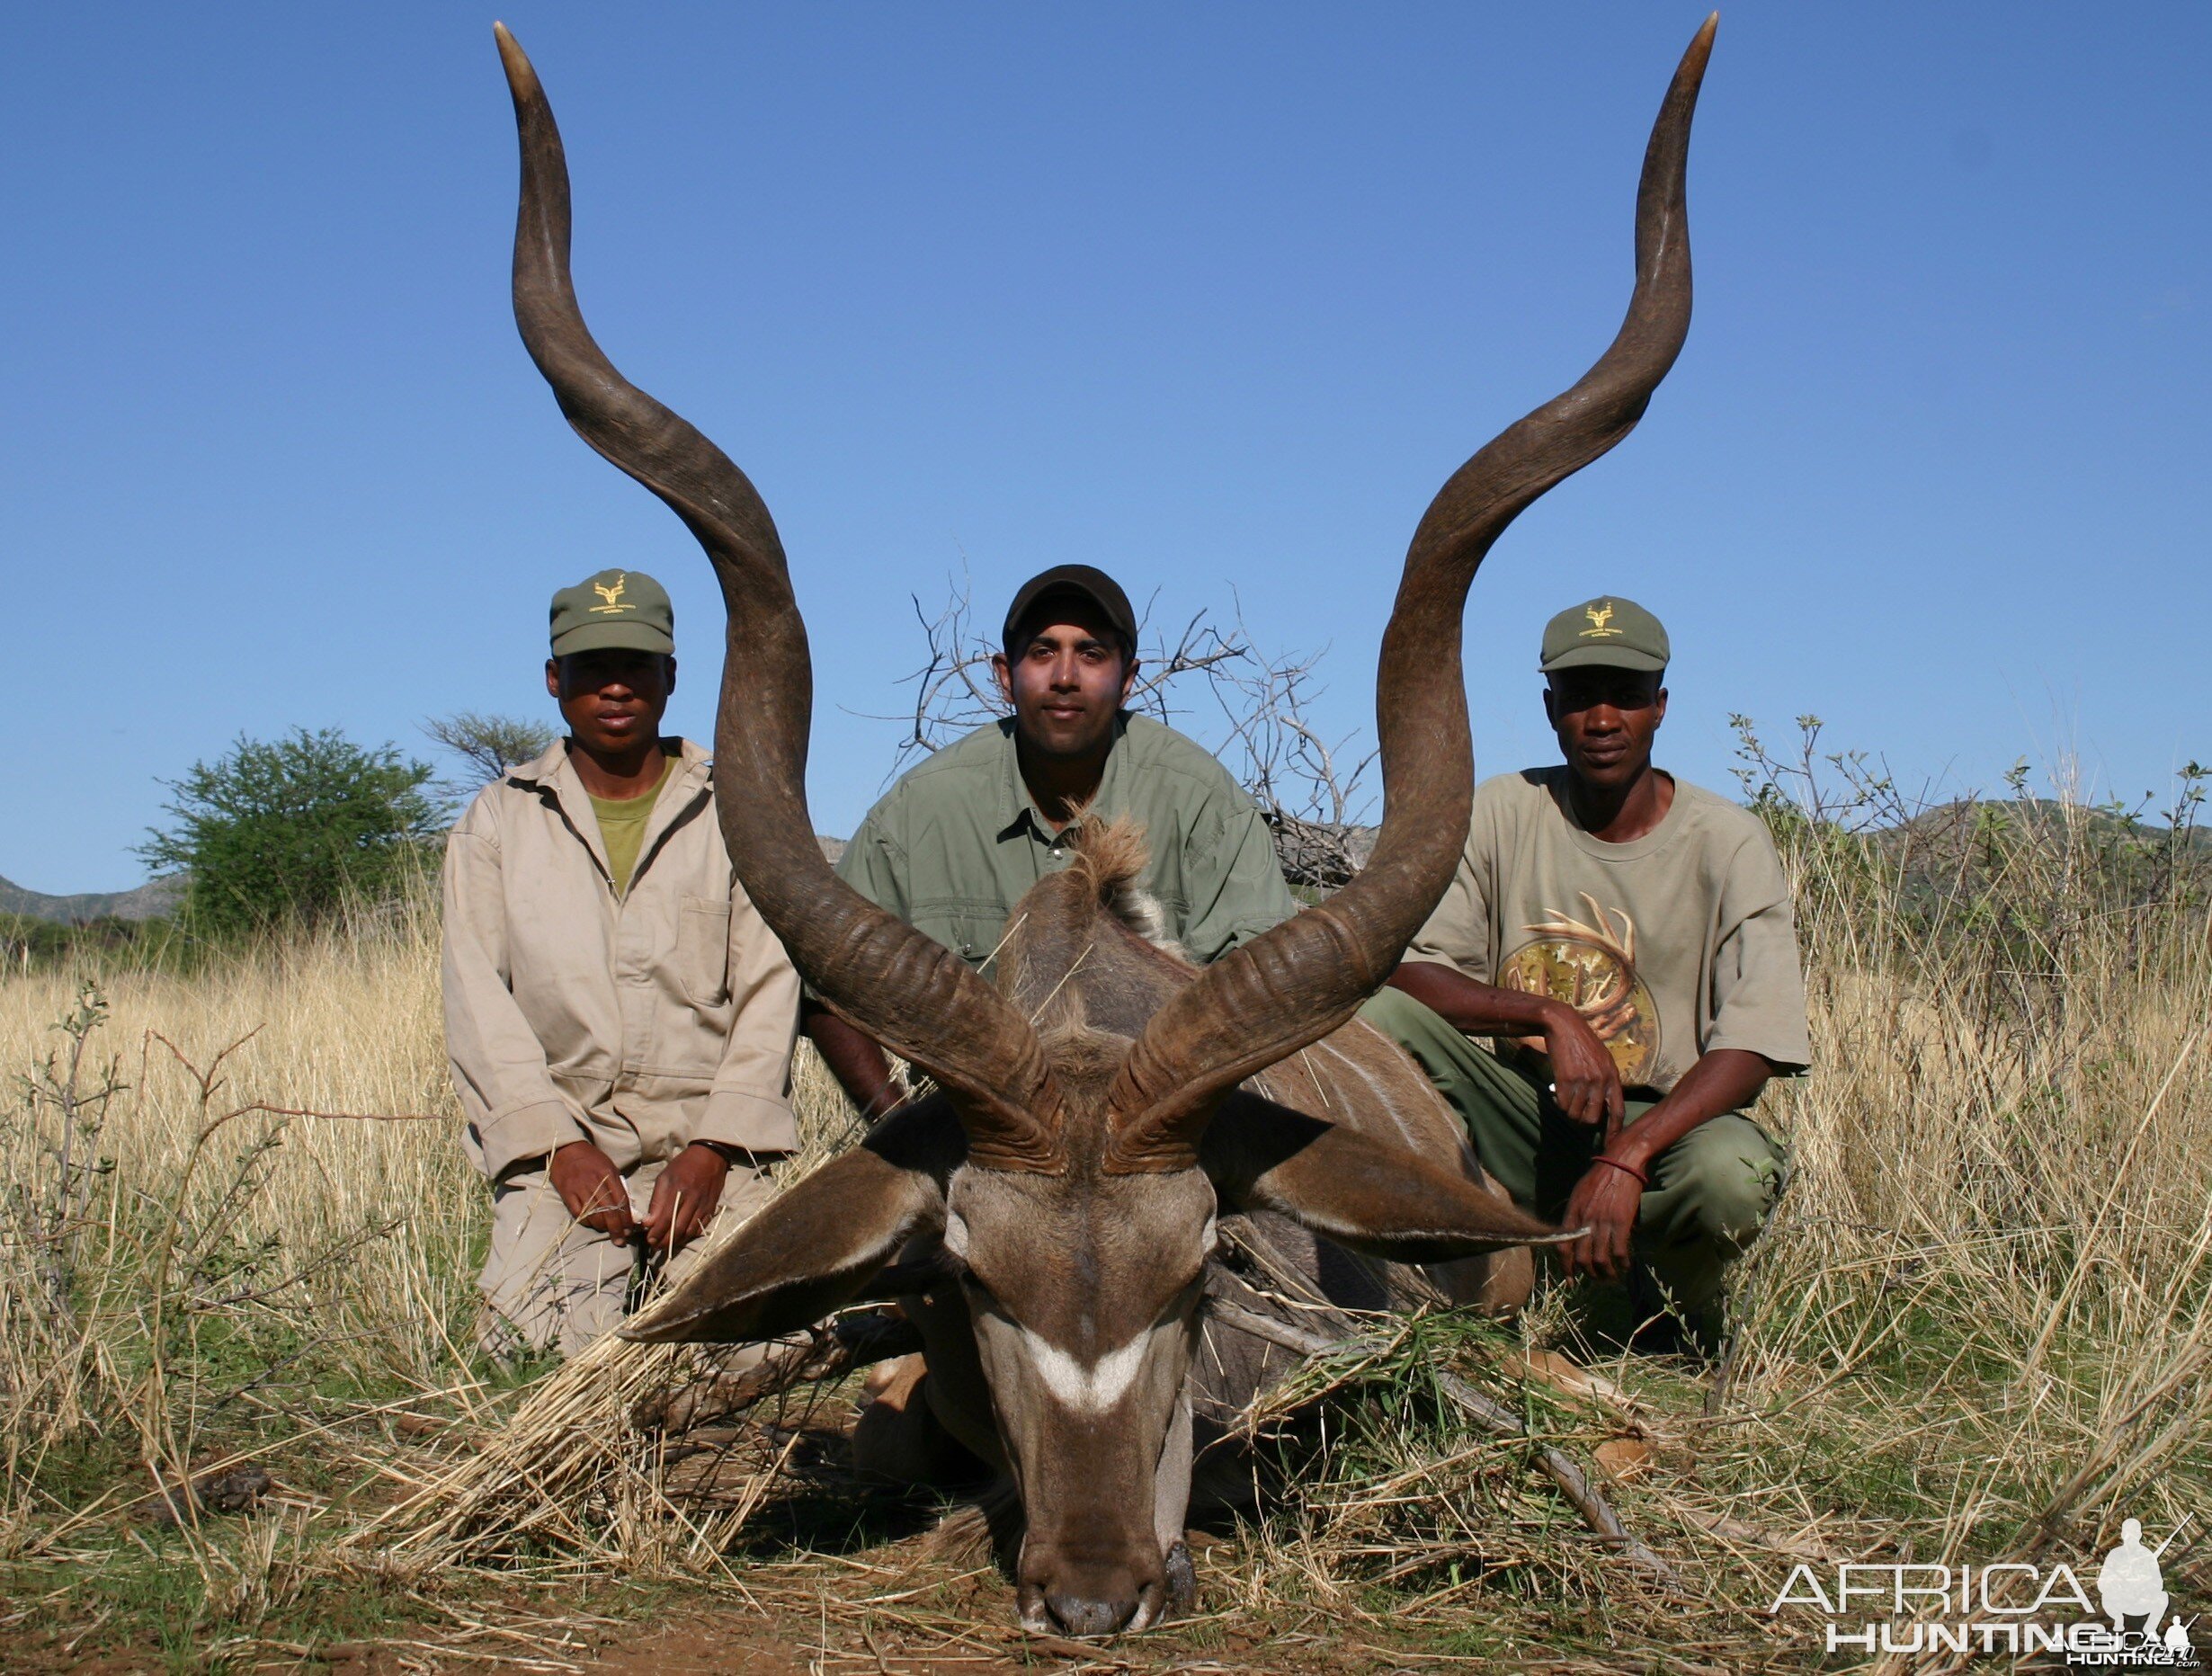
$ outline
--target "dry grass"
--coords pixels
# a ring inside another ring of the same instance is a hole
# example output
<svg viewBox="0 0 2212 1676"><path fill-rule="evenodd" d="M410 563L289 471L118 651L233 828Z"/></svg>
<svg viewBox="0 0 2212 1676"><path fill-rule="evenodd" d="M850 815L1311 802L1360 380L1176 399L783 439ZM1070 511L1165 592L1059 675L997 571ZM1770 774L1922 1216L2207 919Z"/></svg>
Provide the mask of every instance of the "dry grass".
<svg viewBox="0 0 2212 1676"><path fill-rule="evenodd" d="M1732 1669L1813 1663L1762 1610L1796 1559L2082 1557L2130 1514L2163 1531L2212 1502L2212 934L2199 872L2145 870L2093 811L2021 809L2010 826L1874 842L1846 837L1847 816L1779 824L1799 894L1820 1068L1769 1100L1795 1158L1784 1208L1742 1271L1735 1341L1717 1370L1592 1351L1562 1288L1512 1333L1433 1318L1314 1378L1335 1390L1263 1450L1271 1512L1223 1529L1200 1565L1210 1615L1155 1645L1226 1657L1264 1632L1302 1667L1408 1654L1573 1658L1595 1670L1662 1658ZM639 1398L698 1371L677 1351L605 1347L561 1369L505 1377L469 1356L485 1197L456 1148L437 1016L434 912L421 901L303 941L240 953L192 974L94 973L106 1006L64 1109L77 973L33 971L0 979L0 1067L54 1066L5 1108L0 1160L13 1195L0 1217L0 1589L68 1621L157 1624L179 1660L241 1656L388 1610L467 1624L470 1591L581 1575L682 1581L881 1638L898 1622L996 1648L1006 1604L974 1556L916 1535L929 1509L852 1483L835 1448L836 1393L754 1423L675 1440L629 1423ZM1673 1591L1605 1555L1518 1445L1469 1431L1432 1376L1455 1368L1580 1457L1610 1439L1635 1475L1613 1492L1630 1526L1676 1570ZM152 1492L252 1456L276 1481L245 1520L186 1505L181 1528L148 1528ZM1574 1395L1527 1374L1526 1346L1568 1343L1613 1384ZM2185 1610L2212 1602L2200 1527L2168 1556L2169 1587ZM800 1103L819 1152L848 1135L842 1107L809 1062Z"/></svg>
<svg viewBox="0 0 2212 1676"><path fill-rule="evenodd" d="M0 1541L19 1547L38 1526L32 1493L43 1451L127 1426L196 1461L203 1404L216 1390L193 1373L233 1342L279 1340L317 1376L370 1388L441 1390L454 1380L451 1329L472 1308L469 1261L482 1192L452 1146L436 992L435 923L419 909L285 947L240 952L187 977L126 969L94 977L107 1015L87 1039L77 1085L120 1084L96 1114L97 1130L74 1137L76 1201L68 1206L75 1283L67 1310L18 1283L24 1270L52 1261L52 1240L25 1245L21 1217L8 1223L6 1315L0 1323L0 1420L10 1464L0 1507ZM64 1115L51 1085L67 1083L70 1039L54 1025L79 1004L79 975L56 971L0 984L0 1059L15 1071L40 1065L49 1097L19 1091L0 1137L10 1181L53 1204ZM298 1382L270 1366L258 1386L225 1388L233 1405L281 1403Z"/></svg>

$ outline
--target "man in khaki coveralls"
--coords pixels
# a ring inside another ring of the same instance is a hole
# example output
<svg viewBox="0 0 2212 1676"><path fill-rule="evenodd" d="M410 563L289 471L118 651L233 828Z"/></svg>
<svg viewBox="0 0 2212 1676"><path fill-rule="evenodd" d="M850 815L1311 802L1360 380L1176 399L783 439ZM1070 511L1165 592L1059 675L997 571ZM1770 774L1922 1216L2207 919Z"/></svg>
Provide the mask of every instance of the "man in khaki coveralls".
<svg viewBox="0 0 2212 1676"><path fill-rule="evenodd" d="M1414 1055L1466 1122L1482 1163L1527 1208L1591 1233L1560 1251L1568 1271L1622 1279L1640 1259L1674 1307L1650 1341L1708 1340L1715 1333L1726 1268L1757 1235L1779 1192L1783 1152L1746 1113L1771 1076L1801 1074L1811 1056L1789 891L1765 826L1749 811L1653 767L1652 741L1665 714L1669 639L1657 620L1629 600L1594 599L1553 618L1541 643L1546 706L1565 762L1494 778L1478 788L1465 855L1453 882L1396 975L1363 1013ZM1494 1056L1467 1039L1496 1038Z"/></svg>
<svg viewBox="0 0 2212 1676"><path fill-rule="evenodd" d="M489 1315L483 1345L495 1355L555 1345L571 1355L620 1322L636 1274L658 1256L676 1267L718 1216L745 1216L772 1196L767 1165L798 1144L788 1098L798 982L783 951L735 879L712 805L709 755L697 744L657 732L675 679L671 603L659 584L639 572L608 571L554 595L546 680L570 735L480 792L450 836L444 878L443 1005L452 1074L468 1125L464 1146L494 1188L491 1251L480 1279Z"/></svg>
<svg viewBox="0 0 2212 1676"><path fill-rule="evenodd" d="M1142 822L1151 857L1142 885L1160 908L1160 932L1201 965L1289 917L1297 908L1281 875L1271 834L1256 806L1211 755L1179 732L1123 709L1137 671L1136 619L1122 588L1096 567L1067 565L1040 573L1019 589L1008 612L994 673L1012 715L980 728L907 772L870 811L837 866L840 875L864 896L986 970L1014 905L1039 878L1066 863L1063 831L1080 810ZM811 1002L803 1026L851 1098L872 1119L905 1098L879 1045Z"/></svg>

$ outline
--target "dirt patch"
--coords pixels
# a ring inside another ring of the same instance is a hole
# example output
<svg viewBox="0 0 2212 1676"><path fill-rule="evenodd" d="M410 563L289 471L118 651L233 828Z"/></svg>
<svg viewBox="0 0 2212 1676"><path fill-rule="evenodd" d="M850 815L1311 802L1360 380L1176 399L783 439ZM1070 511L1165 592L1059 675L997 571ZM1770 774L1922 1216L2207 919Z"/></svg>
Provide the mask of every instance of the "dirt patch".
<svg viewBox="0 0 2212 1676"><path fill-rule="evenodd" d="M734 1611L688 1616L603 1648L591 1672L615 1676L1033 1676L1033 1672L1206 1672L1206 1676L1285 1676L1291 1672L1393 1671L1406 1668L1396 1651L1308 1633L1276 1639L1243 1633L1210 1634L1206 1650L1183 1645L1177 1628L1094 1645L986 1625L886 1618L860 1625L833 1618L807 1621L797 1613L756 1614Z"/></svg>

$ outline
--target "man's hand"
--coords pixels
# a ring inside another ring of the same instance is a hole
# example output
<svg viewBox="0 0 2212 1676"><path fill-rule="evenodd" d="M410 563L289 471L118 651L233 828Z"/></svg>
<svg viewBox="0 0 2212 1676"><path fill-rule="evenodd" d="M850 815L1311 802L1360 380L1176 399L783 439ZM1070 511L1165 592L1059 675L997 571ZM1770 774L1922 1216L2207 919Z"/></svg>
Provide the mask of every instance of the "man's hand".
<svg viewBox="0 0 2212 1676"><path fill-rule="evenodd" d="M629 1244L641 1230L631 1211L626 1182L610 1159L592 1141L581 1139L566 1144L553 1152L549 1168L549 1179L576 1221L604 1234L616 1244Z"/></svg>
<svg viewBox="0 0 2212 1676"><path fill-rule="evenodd" d="M1564 1004L1555 1004L1546 1013L1544 1037L1554 1080L1554 1098L1562 1111L1577 1123L1604 1128L1608 1140L1618 1128L1625 1112L1623 1091L1615 1061L1594 1029L1578 1012Z"/></svg>
<svg viewBox="0 0 2212 1676"><path fill-rule="evenodd" d="M1552 1065L1557 1105L1574 1121L1606 1128L1609 1142L1625 1110L1619 1074L1602 1039L1624 1028L1634 1009L1619 998L1588 1013L1546 995L1477 983L1453 968L1418 959L1400 964L1387 982L1433 1010L1450 1025L1467 1034L1512 1037L1533 1049L1540 1044Z"/></svg>
<svg viewBox="0 0 2212 1676"><path fill-rule="evenodd" d="M1561 1223L1565 1228L1589 1227L1585 1236L1558 1248L1561 1260L1569 1275L1586 1272L1602 1280L1617 1280L1628 1274L1632 1231L1644 1190L1636 1174L1607 1163L1594 1162L1573 1190Z"/></svg>
<svg viewBox="0 0 2212 1676"><path fill-rule="evenodd" d="M729 1165L722 1153L706 1144L693 1142L667 1163L655 1184L643 1231L651 1249L672 1255L700 1233L717 1207Z"/></svg>

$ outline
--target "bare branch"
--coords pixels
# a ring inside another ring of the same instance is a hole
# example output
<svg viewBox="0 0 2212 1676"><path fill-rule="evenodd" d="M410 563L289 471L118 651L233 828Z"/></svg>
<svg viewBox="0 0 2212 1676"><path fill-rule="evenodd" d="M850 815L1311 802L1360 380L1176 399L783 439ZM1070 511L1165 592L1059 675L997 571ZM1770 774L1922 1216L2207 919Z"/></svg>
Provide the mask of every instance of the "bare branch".
<svg viewBox="0 0 2212 1676"><path fill-rule="evenodd" d="M1254 799L1271 828L1286 880L1312 896L1324 895L1349 881L1365 862L1371 834L1369 776L1377 758L1372 744L1357 732L1331 740L1310 721L1310 710L1325 691L1315 677L1322 652L1264 655L1255 652L1239 610L1226 624L1201 607L1173 634L1153 631L1157 595L1146 601L1140 619L1138 670L1128 708L1191 733L1212 749ZM936 751L1008 713L990 664L999 646L972 609L972 584L965 575L950 581L946 602L932 613L917 596L913 602L927 655L904 683L914 689L911 710L893 718L905 729L891 768L894 776L917 756Z"/></svg>
<svg viewBox="0 0 2212 1676"><path fill-rule="evenodd" d="M442 789L464 796L542 754L557 735L554 727L536 720L464 710L449 716L433 718L417 724L425 735L459 758L467 769L467 778L441 783Z"/></svg>

